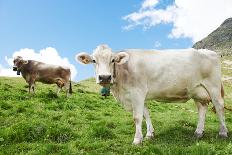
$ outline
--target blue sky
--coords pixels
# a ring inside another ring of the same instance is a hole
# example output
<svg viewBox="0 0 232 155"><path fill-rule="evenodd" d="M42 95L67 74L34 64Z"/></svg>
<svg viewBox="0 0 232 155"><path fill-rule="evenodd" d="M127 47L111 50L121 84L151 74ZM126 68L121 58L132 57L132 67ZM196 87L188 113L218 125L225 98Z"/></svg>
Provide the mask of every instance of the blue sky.
<svg viewBox="0 0 232 155"><path fill-rule="evenodd" d="M24 48L28 48L33 49L37 52L48 47L52 47L56 49L60 57L67 57L70 63L74 65L78 73L74 80L78 81L95 75L92 65L83 65L79 64L75 61L74 57L78 52L85 51L89 53L99 44L108 44L114 50L119 50L127 48L161 49L176 48L188 48L192 46L194 38L183 33L170 38L170 34L177 23L175 23L174 19L170 20L161 18L161 22L154 24L153 19L148 16L136 21L131 21L131 19L125 19L124 17L134 12L140 14L146 11L165 10L168 6L172 6L175 2L174 0L154 0L158 2L146 8L140 8L145 1L139 0L71 0L67 1L63 0L41 0L37 1L33 0L0 0L0 63L3 69L10 67L4 57L11 58L14 52ZM133 25L131 29L125 29L129 24ZM134 24L139 22L141 24ZM177 3L176 7L179 8ZM216 26L218 26L219 21Z"/></svg>

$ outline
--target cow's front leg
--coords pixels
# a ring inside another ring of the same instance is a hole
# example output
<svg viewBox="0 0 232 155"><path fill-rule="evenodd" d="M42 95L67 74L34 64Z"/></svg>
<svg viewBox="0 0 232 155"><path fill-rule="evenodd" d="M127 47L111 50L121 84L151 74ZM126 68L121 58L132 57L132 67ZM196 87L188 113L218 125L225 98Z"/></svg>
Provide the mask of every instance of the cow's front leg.
<svg viewBox="0 0 232 155"><path fill-rule="evenodd" d="M33 82L29 82L28 85L29 83L29 94L34 93L34 86Z"/></svg>
<svg viewBox="0 0 232 155"><path fill-rule="evenodd" d="M144 114L143 114L146 121L147 129L146 139L152 139L154 136L154 130L151 120L149 113L149 111L146 105L144 105Z"/></svg>
<svg viewBox="0 0 232 155"><path fill-rule="evenodd" d="M142 129L143 112L144 110L144 100L142 99L137 99L139 100L134 100L133 105L133 116L135 124L136 130L134 138L133 144L137 145L142 143L143 138Z"/></svg>
<svg viewBox="0 0 232 155"><path fill-rule="evenodd" d="M134 110L133 115L136 128L136 130L133 143L134 144L136 145L142 143L143 138L142 131L142 127L143 113L142 115L140 109L139 111L135 111Z"/></svg>
<svg viewBox="0 0 232 155"><path fill-rule="evenodd" d="M32 87L33 94L35 94L35 82L34 84L33 82Z"/></svg>
<svg viewBox="0 0 232 155"><path fill-rule="evenodd" d="M31 89L32 85L31 87L32 84L31 83L27 83L29 84L28 90L29 88L28 92L29 90L29 94L31 94Z"/></svg>
<svg viewBox="0 0 232 155"><path fill-rule="evenodd" d="M30 76L28 81L29 87L29 94L31 94L31 89L33 94L36 92L34 92L35 82L35 75L31 75L31 78Z"/></svg>
<svg viewBox="0 0 232 155"><path fill-rule="evenodd" d="M29 94L32 94L30 93L35 94L35 87L34 89L35 85L35 84L30 82L29 85ZM31 90L32 90L32 91L31 92Z"/></svg>

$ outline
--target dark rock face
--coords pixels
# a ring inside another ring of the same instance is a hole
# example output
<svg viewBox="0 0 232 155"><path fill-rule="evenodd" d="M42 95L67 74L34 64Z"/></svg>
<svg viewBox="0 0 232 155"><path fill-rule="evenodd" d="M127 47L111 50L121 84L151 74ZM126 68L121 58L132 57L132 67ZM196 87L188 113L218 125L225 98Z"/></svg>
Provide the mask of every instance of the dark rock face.
<svg viewBox="0 0 232 155"><path fill-rule="evenodd" d="M199 41L193 45L193 48L200 49L200 48L213 50L217 52L222 55L232 55L232 18L229 18L225 20L216 30L211 33L205 38L200 41Z"/></svg>

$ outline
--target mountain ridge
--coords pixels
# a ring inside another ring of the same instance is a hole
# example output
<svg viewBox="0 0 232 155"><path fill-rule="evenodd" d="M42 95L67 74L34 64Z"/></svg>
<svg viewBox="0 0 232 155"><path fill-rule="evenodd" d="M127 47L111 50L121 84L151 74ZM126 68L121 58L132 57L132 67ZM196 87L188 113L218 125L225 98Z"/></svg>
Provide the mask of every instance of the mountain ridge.
<svg viewBox="0 0 232 155"><path fill-rule="evenodd" d="M193 48L200 49L202 48L205 49L213 50L218 53L222 55L232 55L232 17L227 19L220 25L220 26L206 37L203 39L197 42L193 45Z"/></svg>

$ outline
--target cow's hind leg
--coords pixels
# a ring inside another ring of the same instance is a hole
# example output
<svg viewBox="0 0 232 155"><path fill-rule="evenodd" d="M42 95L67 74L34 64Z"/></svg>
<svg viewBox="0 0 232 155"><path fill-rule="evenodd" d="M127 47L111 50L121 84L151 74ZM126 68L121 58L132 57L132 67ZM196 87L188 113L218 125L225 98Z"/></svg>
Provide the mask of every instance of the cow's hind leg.
<svg viewBox="0 0 232 155"><path fill-rule="evenodd" d="M56 84L57 84L57 88L56 95L58 96L61 90L64 85L64 84L63 80L59 79L57 79Z"/></svg>
<svg viewBox="0 0 232 155"><path fill-rule="evenodd" d="M224 102L223 98L219 97L220 98L215 97L217 98L212 99L212 101L214 105L218 116L220 121L220 125L219 136L226 138L227 136L227 132L228 132L225 121L224 110Z"/></svg>
<svg viewBox="0 0 232 155"><path fill-rule="evenodd" d="M224 110L224 100L221 93L221 84L217 87L208 87L208 89L211 99L212 102L215 107L220 123L219 137L220 136L226 138L227 136L227 132L228 132L225 121Z"/></svg>
<svg viewBox="0 0 232 155"><path fill-rule="evenodd" d="M208 107L207 103L204 104L203 102L203 104L197 101L195 101L196 105L197 105L199 118L198 124L195 132L195 136L198 138L201 138L203 136L204 128L205 121L205 117Z"/></svg>
<svg viewBox="0 0 232 155"><path fill-rule="evenodd" d="M154 130L151 120L149 113L149 111L146 105L144 105L144 114L143 114L146 121L147 128L146 139L150 139L154 137Z"/></svg>
<svg viewBox="0 0 232 155"><path fill-rule="evenodd" d="M68 97L72 94L69 93L69 84L70 83L66 82L64 88L65 86L66 97Z"/></svg>
<svg viewBox="0 0 232 155"><path fill-rule="evenodd" d="M58 96L62 88L58 85L57 86L56 95Z"/></svg>

